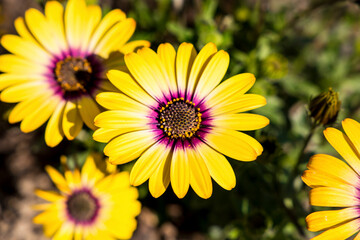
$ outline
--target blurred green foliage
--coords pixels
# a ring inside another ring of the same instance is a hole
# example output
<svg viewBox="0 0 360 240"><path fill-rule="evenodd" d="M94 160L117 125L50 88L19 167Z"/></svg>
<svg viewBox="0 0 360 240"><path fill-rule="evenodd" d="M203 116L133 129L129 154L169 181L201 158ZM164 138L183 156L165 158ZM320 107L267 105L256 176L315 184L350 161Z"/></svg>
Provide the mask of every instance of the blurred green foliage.
<svg viewBox="0 0 360 240"><path fill-rule="evenodd" d="M255 162L245 163L230 159L237 178L237 186L229 192L222 189L214 183L214 192L211 198L207 200L200 199L192 191L182 200L176 199L170 187L160 199L153 199L148 192L146 183L139 188L142 205L152 209L158 216L161 224L169 221L178 228L180 237L187 238L193 233L200 233L210 239L287 239L306 239L315 235L306 230L305 216L312 211L308 201L308 188L302 183L300 176L310 156L317 152L337 155L322 135L323 127L317 127L308 145L306 141L311 127L307 105L310 99L330 87L338 92L342 105L338 120L334 125L339 129L341 120L347 117L360 121L360 7L351 1L289 1L232 0L228 1L210 0L199 1L177 0L87 1L93 3L100 2L106 11L116 7L120 8L137 21L137 29L132 39L148 39L155 50L160 43L167 42L177 45L184 41L193 43L199 49L209 42L214 42L219 48L229 52L231 59L227 77L246 72L255 74L257 80L251 91L265 96L267 100L266 106L253 112L267 116L271 122L264 130L249 133L259 140L264 148L264 152ZM91 151L102 152L104 145L91 140L91 132L84 129L78 139L71 143L64 143L59 147L67 150L62 153L70 156L68 160L81 165L86 153ZM181 206L181 216L174 217L165 208L170 205ZM123 170L130 170L133 163L118 167ZM299 160L298 172L293 170ZM45 146L41 145L37 151L42 151Z"/></svg>

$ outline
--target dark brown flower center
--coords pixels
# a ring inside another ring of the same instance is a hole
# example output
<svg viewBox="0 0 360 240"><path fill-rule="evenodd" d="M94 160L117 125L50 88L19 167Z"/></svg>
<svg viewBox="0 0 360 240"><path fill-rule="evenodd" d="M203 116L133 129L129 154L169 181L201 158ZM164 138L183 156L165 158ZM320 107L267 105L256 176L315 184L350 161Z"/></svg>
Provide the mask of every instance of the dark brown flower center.
<svg viewBox="0 0 360 240"><path fill-rule="evenodd" d="M168 137L175 138L191 138L196 132L199 128L202 120L200 110L199 108L195 108L195 104L188 100L184 101L184 98L177 98L170 101L163 107L159 111L159 115L158 119L160 127Z"/></svg>
<svg viewBox="0 0 360 240"><path fill-rule="evenodd" d="M90 82L91 78L92 70L91 65L86 59L77 57L68 57L65 59L57 62L55 70L56 77L61 87L64 91L69 92L79 91L86 92L86 85Z"/></svg>
<svg viewBox="0 0 360 240"><path fill-rule="evenodd" d="M69 215L77 222L88 222L93 220L96 216L98 209L98 202L96 198L89 193L87 192L78 192L80 193L75 193L69 197L66 204Z"/></svg>

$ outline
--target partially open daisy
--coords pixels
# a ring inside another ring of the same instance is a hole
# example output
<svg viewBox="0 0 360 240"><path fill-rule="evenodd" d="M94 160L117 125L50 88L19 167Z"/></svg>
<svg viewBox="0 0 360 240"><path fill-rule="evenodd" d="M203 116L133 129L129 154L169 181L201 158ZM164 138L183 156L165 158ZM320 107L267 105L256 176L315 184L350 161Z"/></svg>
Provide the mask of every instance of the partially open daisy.
<svg viewBox="0 0 360 240"><path fill-rule="evenodd" d="M336 210L317 211L307 216L306 220L309 230L314 232L321 231L325 231L312 239L318 239L331 240L346 239L356 233L360 230L360 148L360 123L354 120L348 118L343 121L342 125L346 135L334 128L328 128L323 132L327 140L343 158L345 162L337 158L324 154L318 154L313 156L307 165L308 169L303 173L302 180L309 186L313 188L310 192L310 204L314 206L331 207L336 207ZM357 234L354 239L360 239L360 234Z"/></svg>
<svg viewBox="0 0 360 240"><path fill-rule="evenodd" d="M152 195L158 197L163 194L170 182L176 195L180 198L185 197L190 185L201 198L209 198L212 193L211 177L222 187L228 190L234 188L236 182L233 169L223 154L240 161L253 161L262 153L262 146L253 138L236 130L253 130L262 128L270 122L267 118L259 115L242 112L257 108L266 104L265 98L255 94L243 94L255 83L255 77L251 74L239 74L221 83L229 64L229 55L224 51L218 51L214 43L209 43L197 54L192 44L184 43L180 45L177 53L171 45L167 43L159 46L157 53L147 47L125 56L125 61L130 73L114 70L109 71L108 78L122 93L107 92L97 95L97 101L110 111L103 112L95 118L95 125L100 127L93 135L94 139L101 142L109 142L103 151L110 157L109 161L114 164L122 164L140 157L131 170L130 183L137 186L149 179L149 188Z"/></svg>
<svg viewBox="0 0 360 240"><path fill-rule="evenodd" d="M148 41L139 41L127 42L134 32L136 23L133 19L129 18L120 10L116 9L110 12L102 19L101 7L94 5L87 6L84 0L69 0L65 10L58 1L48 1L45 6L45 15L35 9L28 9L25 14L25 20L21 17L15 20L15 28L20 36L12 35L2 36L1 43L11 54L0 55L0 71L4 72L0 77L1 101L13 103L19 102L11 112L9 118L10 123L21 122L20 128L24 132L30 132L40 127L49 119L45 134L45 141L50 146L56 146L65 137L70 140L74 139L82 128L84 122L88 127L95 129L93 122L94 118L101 110L94 100L94 95L102 91L116 90L105 77L107 69L116 67L124 70L123 55L141 46L149 46Z"/></svg>
<svg viewBox="0 0 360 240"><path fill-rule="evenodd" d="M34 206L36 209L44 211L33 219L34 223L43 225L45 235L54 239L129 239L132 235L137 225L135 217L140 213L141 207L138 197L138 192L136 188L130 186L129 181L129 174L125 172L118 173L113 165L106 163L96 156L89 156L86 161L81 171L77 169L74 171L66 170L64 176L52 167L47 165L46 170L60 192L36 190L36 194L40 197L50 202Z"/></svg>

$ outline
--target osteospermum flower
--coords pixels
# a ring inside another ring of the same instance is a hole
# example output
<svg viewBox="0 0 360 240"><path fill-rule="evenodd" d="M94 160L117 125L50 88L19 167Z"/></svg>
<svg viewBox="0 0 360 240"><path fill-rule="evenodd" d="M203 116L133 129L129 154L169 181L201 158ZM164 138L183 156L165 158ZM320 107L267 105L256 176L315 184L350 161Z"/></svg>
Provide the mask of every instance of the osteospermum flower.
<svg viewBox="0 0 360 240"><path fill-rule="evenodd" d="M47 165L46 170L60 192L37 190L35 194L51 203L36 205L35 208L44 211L33 219L34 223L43 225L45 235L54 239L118 239L129 239L136 227L137 223L135 218L140 212L141 206L139 201L137 201L138 193L137 189L129 185L129 174L125 172L118 173L113 165L106 163L96 156L88 156L80 173L78 169L73 170L75 171L66 170L64 176L52 167Z"/></svg>
<svg viewBox="0 0 360 240"><path fill-rule="evenodd" d="M336 210L317 211L307 216L306 220L309 230L314 232L321 231L325 231L312 239L322 239L326 240L337 239L346 239L356 233L360 230L360 176L360 125L357 121L350 119L346 119L341 123L345 131L346 135L334 128L328 128L323 132L328 141L343 158L345 162L335 157L324 154L318 154L313 156L307 165L308 169L303 173L302 180L309 186L313 188L310 192L310 204L314 206L329 207L336 207ZM354 239L360 239L360 235L358 233Z"/></svg>
<svg viewBox="0 0 360 240"><path fill-rule="evenodd" d="M9 114L9 123L21 122L20 128L24 132L30 132L40 127L49 119L45 133L45 140L48 146L56 146L65 137L70 140L74 139L82 128L84 122L90 129L95 129L93 122L94 118L101 110L94 100L94 95L102 91L116 90L105 77L106 69L116 66L123 70L123 55L143 45L149 46L148 41L139 41L127 42L134 32L136 23L133 19L129 18L120 10L116 9L110 12L102 19L101 7L95 5L87 6L84 0L69 0L65 9L58 1L48 1L45 6L45 15L35 9L28 9L25 14L25 20L21 17L15 20L15 28L20 36L12 35L2 36L1 43L12 54L0 55L0 71L4 72L0 77L1 101L13 103L19 102Z"/></svg>
<svg viewBox="0 0 360 240"><path fill-rule="evenodd" d="M97 95L97 101L110 111L103 112L95 118L95 123L99 128L93 135L95 140L108 143L103 152L110 157L109 161L114 164L122 164L140 157L131 170L130 183L137 186L149 179L149 188L152 195L157 198L165 191L170 182L176 195L180 198L185 196L190 185L201 198L209 198L212 193L211 177L222 187L228 190L234 188L236 182L233 169L223 154L240 161L253 161L262 153L262 146L253 138L236 130L249 130L260 129L269 123L268 119L259 115L242 112L257 108L266 104L264 97L254 94L243 94L255 83L255 77L250 73L236 75L220 84L229 65L229 55L224 51L218 51L214 43L209 43L197 54L192 44L184 43L180 45L177 53L171 45L167 43L159 46L157 53L147 47L125 56L125 61L130 73L114 70L108 72L108 78L122 93L107 92Z"/></svg>

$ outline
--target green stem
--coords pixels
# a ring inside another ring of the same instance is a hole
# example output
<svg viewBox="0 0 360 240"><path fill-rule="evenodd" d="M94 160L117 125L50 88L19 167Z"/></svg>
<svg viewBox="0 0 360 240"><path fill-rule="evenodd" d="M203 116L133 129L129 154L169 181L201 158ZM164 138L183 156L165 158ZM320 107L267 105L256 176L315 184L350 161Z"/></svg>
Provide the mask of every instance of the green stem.
<svg viewBox="0 0 360 240"><path fill-rule="evenodd" d="M305 233L301 225L299 224L295 210L296 209L290 208L288 208L284 203L284 198L281 187L281 184L278 179L276 173L273 173L273 183L275 191L276 197L277 198L280 205L281 206L288 217L289 219L295 227L299 235L303 238L305 238Z"/></svg>
<svg viewBox="0 0 360 240"><path fill-rule="evenodd" d="M299 167L303 160L305 154L305 150L309 143L315 131L319 124L313 123L311 127L310 131L304 142L299 155L297 159L296 163L293 169L292 174L290 179L293 180L298 175L300 171ZM292 182L291 180L290 182Z"/></svg>

